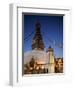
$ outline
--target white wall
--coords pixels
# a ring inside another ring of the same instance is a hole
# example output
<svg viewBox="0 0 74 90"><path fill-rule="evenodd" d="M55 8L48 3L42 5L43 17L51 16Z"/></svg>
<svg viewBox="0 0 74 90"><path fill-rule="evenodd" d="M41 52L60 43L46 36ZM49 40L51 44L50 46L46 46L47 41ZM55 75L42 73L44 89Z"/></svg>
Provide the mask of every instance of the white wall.
<svg viewBox="0 0 74 90"><path fill-rule="evenodd" d="M74 58L73 60L74 54L73 55L74 51L74 41L73 37L74 39L74 33L73 35L74 31L74 26L73 28L74 24L74 2L73 2L74 0L15 0L17 1L13 0L0 0L0 90L4 89L5 90L5 89L9 90L14 89L19 89L28 90L26 89L34 90L36 89L43 90L41 89L46 90L44 89L51 90L49 89L53 90L55 89L60 90L58 89L62 90L66 89L71 90L73 90L74 76ZM72 8L72 16L71 18L72 22L71 39L70 44L71 42L70 47L71 45L70 52L70 61L71 59L72 63L71 62L73 70L70 71L71 74L72 72L72 83L66 84L59 84L61 83L57 84L58 83L54 84L56 85L49 83L45 85L40 85L32 86L34 85L30 86L30 85L20 88L22 87L17 88L19 87L13 87L13 89L10 85L9 87L9 4L15 2L19 3L20 2L24 2L27 1L29 3L34 3L39 2L39 4L43 3L47 3L47 5L62 6L67 7L65 6Z"/></svg>

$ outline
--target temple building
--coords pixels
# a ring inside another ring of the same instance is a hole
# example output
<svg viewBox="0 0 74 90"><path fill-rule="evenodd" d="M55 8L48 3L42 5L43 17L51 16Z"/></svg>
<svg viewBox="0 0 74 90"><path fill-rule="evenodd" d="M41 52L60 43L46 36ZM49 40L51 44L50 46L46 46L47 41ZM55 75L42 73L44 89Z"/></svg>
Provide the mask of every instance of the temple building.
<svg viewBox="0 0 74 90"><path fill-rule="evenodd" d="M35 74L50 73L54 73L59 72L57 73L61 72L58 70L57 69L56 64L55 66L56 63L55 62L54 51L52 47L50 46L47 51L45 51L45 47L41 33L41 29L40 31L41 27L40 23L37 23L35 27L35 34L33 38L31 48L32 46L32 50L24 53L24 74ZM62 72L62 70L60 71Z"/></svg>

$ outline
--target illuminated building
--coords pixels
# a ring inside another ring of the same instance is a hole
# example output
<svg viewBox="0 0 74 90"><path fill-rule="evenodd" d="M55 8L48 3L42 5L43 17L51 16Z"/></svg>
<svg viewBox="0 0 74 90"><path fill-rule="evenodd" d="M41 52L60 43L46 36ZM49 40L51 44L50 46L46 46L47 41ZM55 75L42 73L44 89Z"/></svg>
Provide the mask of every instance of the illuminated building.
<svg viewBox="0 0 74 90"><path fill-rule="evenodd" d="M54 52L52 48L50 47L49 47L47 52L48 62L49 63L48 68L48 72L50 73L54 73L55 72L54 67L55 62L54 61Z"/></svg>
<svg viewBox="0 0 74 90"><path fill-rule="evenodd" d="M63 58L55 58L55 73L63 73Z"/></svg>

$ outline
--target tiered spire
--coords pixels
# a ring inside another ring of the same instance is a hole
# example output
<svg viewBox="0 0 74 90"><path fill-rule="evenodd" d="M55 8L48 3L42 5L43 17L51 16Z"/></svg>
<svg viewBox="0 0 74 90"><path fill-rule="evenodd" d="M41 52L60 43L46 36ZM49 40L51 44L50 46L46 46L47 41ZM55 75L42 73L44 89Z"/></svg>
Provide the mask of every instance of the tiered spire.
<svg viewBox="0 0 74 90"><path fill-rule="evenodd" d="M41 27L40 23L37 23L36 26L36 32L32 42L32 49L44 50L44 45L41 33L40 29Z"/></svg>

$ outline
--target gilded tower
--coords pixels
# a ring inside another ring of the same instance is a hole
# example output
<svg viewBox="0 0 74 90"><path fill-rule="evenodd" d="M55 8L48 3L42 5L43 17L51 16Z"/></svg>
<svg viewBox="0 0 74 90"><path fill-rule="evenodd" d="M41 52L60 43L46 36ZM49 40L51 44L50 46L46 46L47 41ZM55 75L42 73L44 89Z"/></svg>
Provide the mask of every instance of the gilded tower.
<svg viewBox="0 0 74 90"><path fill-rule="evenodd" d="M55 65L54 58L54 52L52 47L51 49L51 45L48 49L47 53L48 57L48 64L49 62L48 69L49 74L50 73L54 73L55 72L54 63Z"/></svg>
<svg viewBox="0 0 74 90"><path fill-rule="evenodd" d="M40 28L41 30L41 26L40 23L37 23L36 26L35 36L33 37L32 44L32 49L43 50L44 50L44 45L41 33Z"/></svg>

